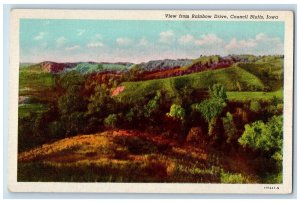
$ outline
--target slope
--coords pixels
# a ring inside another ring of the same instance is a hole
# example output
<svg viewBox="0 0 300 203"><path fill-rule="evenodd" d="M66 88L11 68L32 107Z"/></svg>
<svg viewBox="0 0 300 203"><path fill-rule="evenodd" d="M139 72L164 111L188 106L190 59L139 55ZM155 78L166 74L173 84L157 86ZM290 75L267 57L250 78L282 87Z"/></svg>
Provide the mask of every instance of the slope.
<svg viewBox="0 0 300 203"><path fill-rule="evenodd" d="M209 153L199 147L188 144L183 145L158 135L150 134L138 131L131 131L119 130L117 131L109 131L96 134L86 135L81 135L65 139L33 149L18 155L18 181L51 181L74 182L180 182L222 182L221 177L225 175L239 176L241 182L257 182L251 175L242 171L232 173L222 168L216 154Z"/></svg>
<svg viewBox="0 0 300 203"><path fill-rule="evenodd" d="M177 91L186 86L195 90L206 89L212 85L218 83L223 84L227 91L236 91L240 90L247 91L254 91L252 90L260 91L264 89L264 85L259 78L245 70L237 66L233 66L231 67L222 69L206 71L182 76L168 78L135 82L125 82L121 84L126 87L122 93L118 95L118 99L123 102L130 103L134 103L142 100L146 96L154 93L158 90L166 92L167 95L171 97L177 94Z"/></svg>

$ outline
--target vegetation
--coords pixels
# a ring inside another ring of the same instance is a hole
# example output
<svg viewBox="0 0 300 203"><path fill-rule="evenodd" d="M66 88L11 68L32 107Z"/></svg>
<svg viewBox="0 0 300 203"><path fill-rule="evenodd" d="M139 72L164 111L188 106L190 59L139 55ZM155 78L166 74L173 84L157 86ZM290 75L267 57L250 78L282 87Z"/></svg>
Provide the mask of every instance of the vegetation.
<svg viewBox="0 0 300 203"><path fill-rule="evenodd" d="M185 116L185 112L184 107L183 109L180 105L174 104L173 104L170 109L170 111L171 112L167 113L167 115L176 119L178 119L183 120Z"/></svg>
<svg viewBox="0 0 300 203"><path fill-rule="evenodd" d="M249 124L245 125L245 130L240 139L238 140L241 145L250 147L257 150L262 150L266 151L270 153L271 158L278 162L278 164L281 164L282 158L283 136L283 117L281 116L274 116L266 123L265 123L261 121L256 121L249 125Z"/></svg>
<svg viewBox="0 0 300 203"><path fill-rule="evenodd" d="M226 137L226 141L227 143L231 143L235 141L238 137L239 134L238 133L237 128L234 122L233 115L229 112L227 112L225 117L222 118L223 125L224 129L224 132Z"/></svg>
<svg viewBox="0 0 300 203"><path fill-rule="evenodd" d="M69 64L64 68L62 63L49 68L52 62L37 64L22 64L19 81L18 160L18 181L113 182L178 182L223 183L282 183L283 105L283 56L273 56L233 55L228 57L214 56L201 56L197 59L181 61L182 66L176 67L176 60L168 62L173 66L164 65L164 60L147 64L135 64L125 63L111 64L90 62ZM158 63L161 67L154 67Z"/></svg>
<svg viewBox="0 0 300 203"><path fill-rule="evenodd" d="M135 82L125 82L121 84L125 86L125 90L117 97L121 102L134 103L142 101L144 97L145 97L158 91L162 91L166 93L170 98L176 97L178 89L182 88L183 86L187 86L193 89L198 90L205 89L213 85L218 83L223 85L226 91L238 91L237 83L238 81L243 91L244 90L250 90L248 91L258 90L262 90L264 86L260 79L248 72L238 67L228 67L230 68L216 70L212 71L206 71L182 76L174 77L163 79L151 80Z"/></svg>

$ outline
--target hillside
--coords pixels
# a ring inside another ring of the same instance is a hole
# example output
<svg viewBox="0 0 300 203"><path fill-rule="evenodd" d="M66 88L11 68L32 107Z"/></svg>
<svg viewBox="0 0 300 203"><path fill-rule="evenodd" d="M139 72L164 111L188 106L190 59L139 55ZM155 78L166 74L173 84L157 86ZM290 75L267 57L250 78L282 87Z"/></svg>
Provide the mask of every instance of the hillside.
<svg viewBox="0 0 300 203"><path fill-rule="evenodd" d="M118 130L89 135L81 135L61 140L50 144L46 144L18 155L18 181L66 181L78 182L82 181L93 182L169 182L220 182L225 183L234 182L237 178L244 183L260 181L251 175L250 167L245 163L241 163L241 167L242 171L228 172L228 170L235 170L233 165L226 161L221 166L217 154L212 152L208 153L207 149L197 147L187 143L183 145L171 140L158 135L152 135L144 132Z"/></svg>
<svg viewBox="0 0 300 203"><path fill-rule="evenodd" d="M283 66L283 58L279 57L268 56L253 62L243 63L239 63L238 66L258 77L269 90L275 91L281 89L283 86L283 75L284 71Z"/></svg>
<svg viewBox="0 0 300 203"><path fill-rule="evenodd" d="M162 79L151 80L135 82L126 82L122 83L122 86L125 86L125 90L117 97L122 101L131 103L132 102L136 102L148 95L154 93L158 90L164 91L171 97L175 95L177 91L185 86L194 89L206 89L212 85L218 83L222 84L227 91L236 91L241 90L246 91L257 90L261 91L264 87L264 85L259 78L245 70L237 66L233 66L228 68L222 69L205 71L181 76Z"/></svg>

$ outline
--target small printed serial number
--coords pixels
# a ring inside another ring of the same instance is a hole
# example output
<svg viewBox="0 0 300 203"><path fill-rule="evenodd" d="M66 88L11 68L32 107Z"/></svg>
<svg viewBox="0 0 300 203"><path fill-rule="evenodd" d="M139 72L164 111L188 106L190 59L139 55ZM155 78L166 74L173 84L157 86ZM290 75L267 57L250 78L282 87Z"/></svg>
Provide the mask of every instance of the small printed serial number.
<svg viewBox="0 0 300 203"><path fill-rule="evenodd" d="M279 186L264 186L264 189L271 190L276 190L280 189Z"/></svg>

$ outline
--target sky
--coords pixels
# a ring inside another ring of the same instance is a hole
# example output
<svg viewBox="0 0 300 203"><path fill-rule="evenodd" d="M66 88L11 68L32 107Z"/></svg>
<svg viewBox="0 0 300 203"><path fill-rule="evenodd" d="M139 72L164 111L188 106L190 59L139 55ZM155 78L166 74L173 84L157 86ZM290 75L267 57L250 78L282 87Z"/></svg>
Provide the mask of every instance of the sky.
<svg viewBox="0 0 300 203"><path fill-rule="evenodd" d="M283 54L284 50L284 22L265 22L253 21L249 22L229 21L195 21L131 20L89 20L67 19L20 19L20 62L30 62L35 63L45 61L68 62L82 62L86 61L103 62L131 62L135 63L146 62L150 60L169 59L196 58L202 55L218 55L225 56L231 54L249 54L262 55Z"/></svg>

